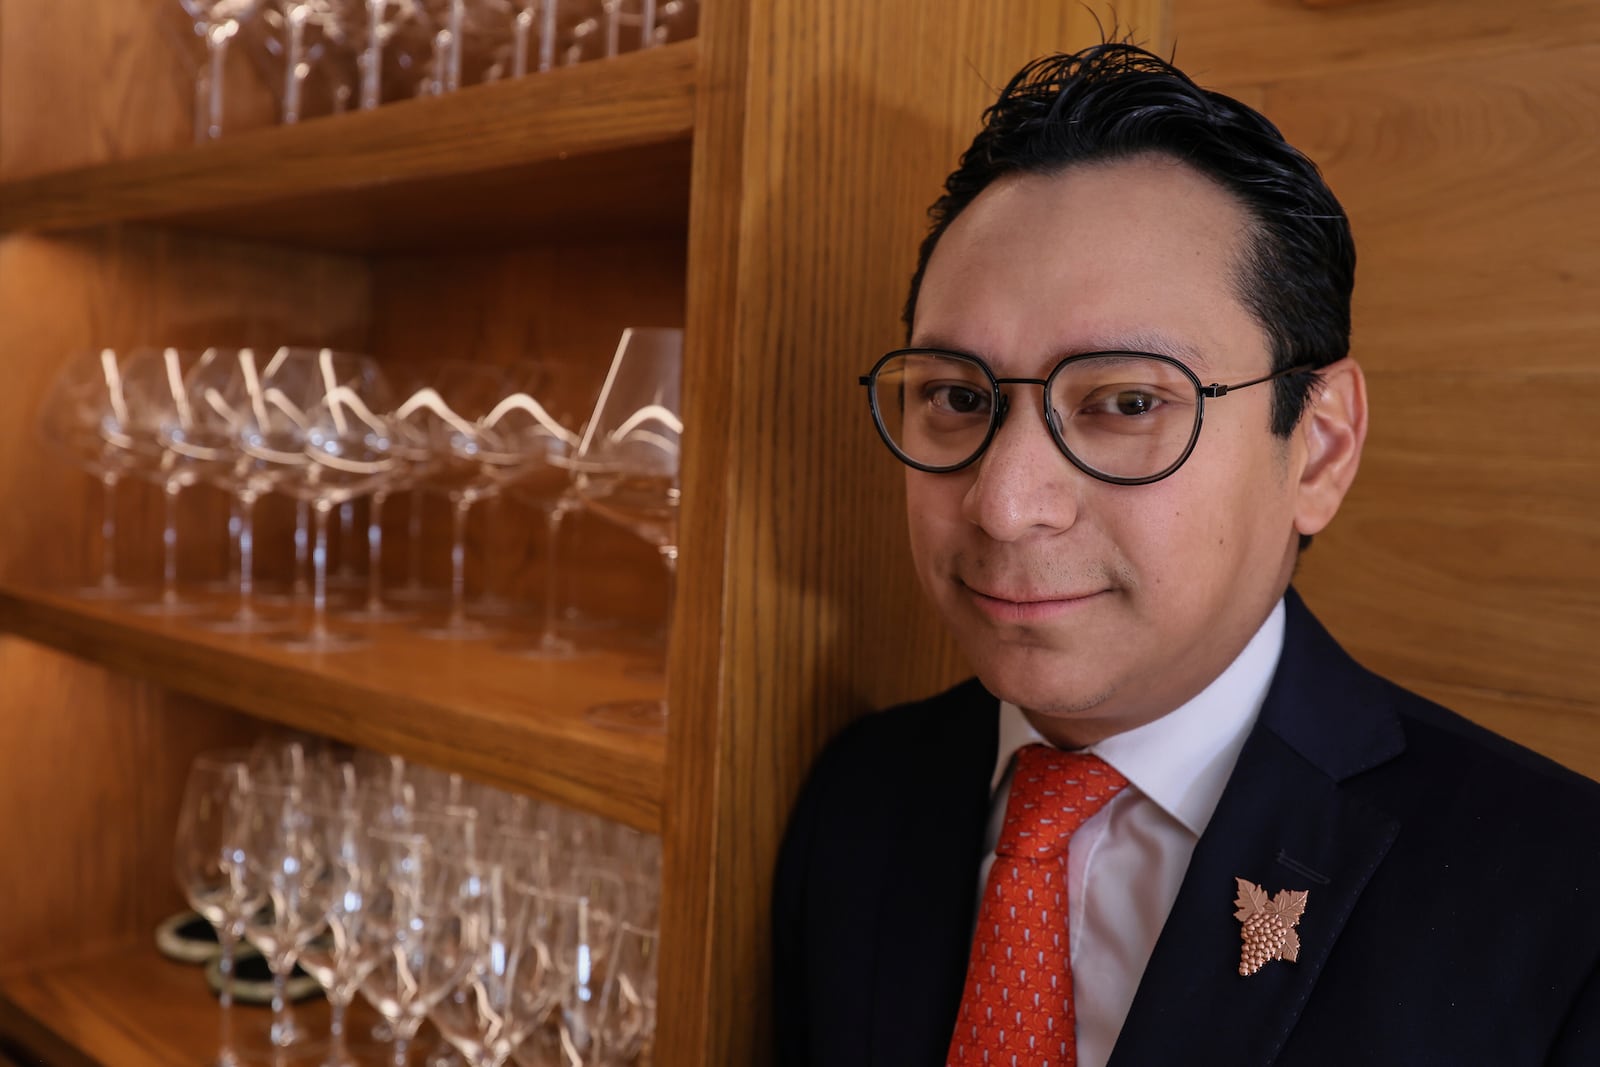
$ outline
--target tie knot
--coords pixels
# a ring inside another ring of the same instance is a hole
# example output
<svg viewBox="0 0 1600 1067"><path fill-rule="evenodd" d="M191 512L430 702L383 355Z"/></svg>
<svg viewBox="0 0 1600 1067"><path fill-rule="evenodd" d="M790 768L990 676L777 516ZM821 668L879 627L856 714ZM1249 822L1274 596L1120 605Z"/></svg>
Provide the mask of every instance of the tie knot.
<svg viewBox="0 0 1600 1067"><path fill-rule="evenodd" d="M1129 783L1098 756L1085 753L1063 752L1042 744L1030 744L1018 750L1002 829L996 852L1000 855L1044 859L1064 853L1071 835Z"/></svg>

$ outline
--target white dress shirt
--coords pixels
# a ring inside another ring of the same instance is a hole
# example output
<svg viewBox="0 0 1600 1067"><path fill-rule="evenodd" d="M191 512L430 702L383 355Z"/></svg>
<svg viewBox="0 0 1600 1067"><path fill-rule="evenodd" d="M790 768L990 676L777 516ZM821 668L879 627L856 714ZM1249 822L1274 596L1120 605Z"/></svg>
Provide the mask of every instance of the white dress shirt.
<svg viewBox="0 0 1600 1067"><path fill-rule="evenodd" d="M1068 855L1068 920L1079 1067L1104 1067L1117 1039L1154 946L1177 895L1195 845L1210 820L1270 685L1282 649L1285 609L1281 600L1236 660L1203 691L1178 709L1144 726L1105 739L1088 748L1113 767L1131 783L1071 836ZM1002 703L985 858L980 868L980 896L993 860L1007 804L1014 753L1025 744L1044 741L1014 704Z"/></svg>

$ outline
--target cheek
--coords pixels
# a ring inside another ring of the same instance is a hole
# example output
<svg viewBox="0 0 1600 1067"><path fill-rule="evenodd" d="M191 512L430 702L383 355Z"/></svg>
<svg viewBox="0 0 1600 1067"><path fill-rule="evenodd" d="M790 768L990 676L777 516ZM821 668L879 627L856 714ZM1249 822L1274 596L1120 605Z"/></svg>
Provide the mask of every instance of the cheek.
<svg viewBox="0 0 1600 1067"><path fill-rule="evenodd" d="M931 476L924 473L908 470L905 497L910 545L918 570L925 573L935 560L949 555L954 549L953 540L958 534L960 522L961 480L948 476Z"/></svg>

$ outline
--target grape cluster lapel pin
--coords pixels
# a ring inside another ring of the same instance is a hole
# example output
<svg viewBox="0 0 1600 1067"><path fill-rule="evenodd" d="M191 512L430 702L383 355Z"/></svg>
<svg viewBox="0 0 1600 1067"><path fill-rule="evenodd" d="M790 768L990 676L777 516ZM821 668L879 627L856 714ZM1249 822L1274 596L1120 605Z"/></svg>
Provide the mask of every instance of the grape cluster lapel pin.
<svg viewBox="0 0 1600 1067"><path fill-rule="evenodd" d="M1242 923L1241 936L1242 941L1239 973L1242 977L1252 975L1268 962L1277 959L1296 962L1300 946L1299 937L1295 929L1306 907L1308 891L1281 890L1270 898L1263 888L1243 878L1236 878L1238 889L1235 917Z"/></svg>

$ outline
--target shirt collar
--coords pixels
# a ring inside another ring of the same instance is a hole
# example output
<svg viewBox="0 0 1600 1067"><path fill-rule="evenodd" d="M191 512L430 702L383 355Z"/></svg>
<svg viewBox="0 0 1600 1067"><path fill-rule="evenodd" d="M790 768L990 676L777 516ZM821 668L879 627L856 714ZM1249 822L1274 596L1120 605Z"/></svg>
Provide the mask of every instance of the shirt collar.
<svg viewBox="0 0 1600 1067"><path fill-rule="evenodd" d="M1247 736L1261 710L1282 650L1286 611L1281 599L1241 653L1211 684L1184 705L1151 722L1100 741L1087 749L1105 760L1142 793L1196 836L1202 834L1216 806ZM998 756L991 784L992 793L1005 779L1016 751L1024 745L1044 741L1015 704L1001 702Z"/></svg>

